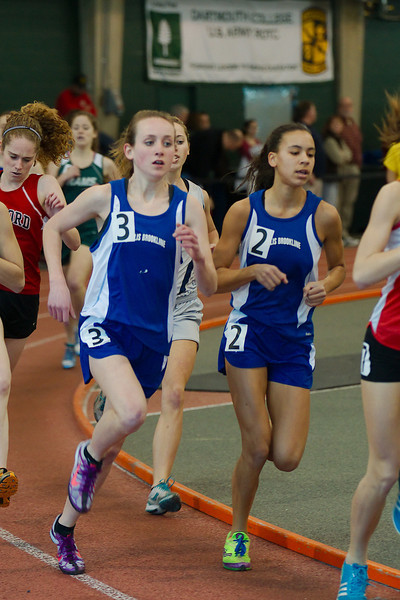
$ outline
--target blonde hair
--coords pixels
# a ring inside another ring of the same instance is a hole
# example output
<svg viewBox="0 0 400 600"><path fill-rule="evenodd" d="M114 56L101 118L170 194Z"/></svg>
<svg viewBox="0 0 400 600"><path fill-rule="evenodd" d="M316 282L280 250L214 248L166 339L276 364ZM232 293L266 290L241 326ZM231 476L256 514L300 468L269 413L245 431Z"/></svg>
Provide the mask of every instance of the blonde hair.
<svg viewBox="0 0 400 600"><path fill-rule="evenodd" d="M44 167L51 161L58 165L63 156L73 148L74 142L71 130L67 122L60 117L57 111L40 102L35 102L24 105L19 111L10 111L3 133L2 140L3 148L9 144L13 138L20 137L25 137L34 143L36 151L36 157Z"/></svg>
<svg viewBox="0 0 400 600"><path fill-rule="evenodd" d="M380 140L385 148L389 148L392 144L400 141L400 98L399 94L390 95L386 90L385 93L388 104L388 107L383 118L381 127L374 125L378 131Z"/></svg>
<svg viewBox="0 0 400 600"><path fill-rule="evenodd" d="M161 118L169 122L173 126L174 123L173 118L170 114L162 111L154 110L141 110L134 115L129 124L122 133L118 141L114 144L110 154L114 161L122 177L130 178L133 173L133 165L132 161L127 159L124 152L124 145L129 144L133 146L135 143L138 123L145 119L156 117Z"/></svg>
<svg viewBox="0 0 400 600"><path fill-rule="evenodd" d="M179 125L183 128L185 136L186 136L188 143L190 140L190 138L188 129L186 125L179 117L172 115L172 118L173 122Z"/></svg>

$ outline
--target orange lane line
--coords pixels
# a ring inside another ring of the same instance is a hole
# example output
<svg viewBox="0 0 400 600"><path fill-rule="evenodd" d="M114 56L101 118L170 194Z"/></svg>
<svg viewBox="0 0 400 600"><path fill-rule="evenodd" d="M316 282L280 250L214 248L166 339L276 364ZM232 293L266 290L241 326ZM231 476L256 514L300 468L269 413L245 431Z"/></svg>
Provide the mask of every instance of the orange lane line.
<svg viewBox="0 0 400 600"><path fill-rule="evenodd" d="M249 517L249 532L256 536L308 557L332 566L340 568L346 555L344 551L335 548L289 531L254 517ZM178 483L174 483L173 488L179 494L186 505L228 524L232 524L232 508ZM368 561L368 572L369 578L377 583L381 583L400 590L400 571L378 563ZM93 384L90 383L86 385L82 382L75 391L73 399L73 408L78 424L87 436L91 436L94 428L87 418L82 407L85 399L89 393ZM152 484L152 468L122 450L119 454L115 462L120 466L147 483Z"/></svg>
<svg viewBox="0 0 400 600"><path fill-rule="evenodd" d="M363 290L328 296L325 300L322 305L327 305L351 301L366 299L380 296L380 289L370 289L368 290ZM229 315L227 314L222 316L208 319L203 321L200 326L201 331L225 325L227 319Z"/></svg>
<svg viewBox="0 0 400 600"><path fill-rule="evenodd" d="M368 289L366 290L361 290L339 294L334 294L327 297L323 303L323 305L340 303L343 302L359 300L371 298L380 296L381 289Z"/></svg>

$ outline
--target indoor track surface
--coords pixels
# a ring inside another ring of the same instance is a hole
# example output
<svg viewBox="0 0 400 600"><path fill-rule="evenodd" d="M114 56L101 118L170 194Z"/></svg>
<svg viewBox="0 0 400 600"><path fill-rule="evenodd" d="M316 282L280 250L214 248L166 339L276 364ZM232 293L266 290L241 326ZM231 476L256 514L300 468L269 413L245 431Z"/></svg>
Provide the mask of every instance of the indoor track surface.
<svg viewBox="0 0 400 600"><path fill-rule="evenodd" d="M79 366L67 372L61 368L64 334L63 327L48 316L46 303L48 287L44 271L38 330L32 335L14 374L9 408L10 424L10 445L9 466L19 477L20 486L9 507L0 511L0 599L70 600L111 598L123 600L231 600L332 600L336 598L340 573L337 567L343 559L342 545L333 546L326 542L330 530L347 529L325 513L323 531L311 538L294 523L292 532L282 523L269 522L262 502L256 506L257 515L250 520L252 571L235 573L223 569L221 563L223 542L229 529L230 510L229 505L231 466L224 468L222 431L211 427L217 420L212 411L231 411L229 395L225 390L208 390L211 379L200 390L201 368L194 373L194 383L187 395L185 426L183 444L194 439L200 443L193 456L182 446L177 462L176 485L185 503L180 512L160 517L148 515L144 509L151 479L151 468L143 460L150 454L143 441L132 441L135 451L121 453L120 459L96 498L92 512L82 517L77 526L75 538L86 563L86 574L74 577L64 575L59 571L49 530L56 515L62 510L76 445L87 436L92 426L91 403L97 388L82 385ZM220 326L229 308L226 295L208 299L205 308L205 332L209 325ZM369 576L400 589L400 572L388 560L384 566L373 564ZM373 599L400 599L400 591L384 585L375 584L368 588L367 597ZM328 484L332 494L340 496L340 482L330 479L322 472L314 475L324 494ZM354 288L349 279L337 294L353 294ZM309 500L324 514L324 503L309 493ZM158 391L149 404L149 413L157 413ZM297 490L303 497L302 508L307 508L307 486ZM341 429L327 409L330 429ZM145 429L157 417L149 415L141 439L149 435ZM357 385L346 385L342 400L355 389ZM324 452L334 457L336 450L330 448L326 438ZM354 251L345 249L349 271ZM297 514L298 524L315 520ZM358 483L347 480L344 472L346 504L349 484ZM346 344L341 353L346 356L355 354ZM222 419L229 426L229 413L222 413ZM197 451L200 446L209 452L202 457ZM333 359L326 348L324 359ZM293 495L293 486L288 485L288 495ZM400 545L400 541L393 535L393 544ZM305 454L305 469L310 468ZM362 434L363 422L357 424ZM229 450L228 460L235 458ZM314 394L323 394L321 387ZM235 453L240 449L235 441Z"/></svg>

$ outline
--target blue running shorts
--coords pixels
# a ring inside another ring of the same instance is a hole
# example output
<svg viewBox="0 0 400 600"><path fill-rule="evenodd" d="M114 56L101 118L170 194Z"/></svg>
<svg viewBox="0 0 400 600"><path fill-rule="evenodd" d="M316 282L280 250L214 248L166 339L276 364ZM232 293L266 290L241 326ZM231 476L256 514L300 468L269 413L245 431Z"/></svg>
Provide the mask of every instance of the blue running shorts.
<svg viewBox="0 0 400 600"><path fill-rule="evenodd" d="M88 383L93 377L89 365L89 356L96 359L100 359L108 356L117 355L125 356L129 361L135 374L139 381L147 399L159 388L164 375L168 357L148 347L141 342L138 331L123 324L109 321L100 323L93 317L80 317L79 330L81 342L80 357L82 371L84 382Z"/></svg>
<svg viewBox="0 0 400 600"><path fill-rule="evenodd" d="M315 349L311 335L309 341L299 341L287 338L275 329L246 318L236 322L228 321L224 329L219 352L218 363L218 371L225 374L225 360L234 367L241 368L253 368L266 367L268 371L268 380L283 384L309 389L312 387L313 377L313 371L315 367Z"/></svg>

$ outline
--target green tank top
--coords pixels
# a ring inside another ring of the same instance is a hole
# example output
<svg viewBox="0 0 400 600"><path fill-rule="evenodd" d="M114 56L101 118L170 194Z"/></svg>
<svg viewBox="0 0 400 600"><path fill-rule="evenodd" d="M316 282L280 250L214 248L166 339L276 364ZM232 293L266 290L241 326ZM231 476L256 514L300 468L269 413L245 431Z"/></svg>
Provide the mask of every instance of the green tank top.
<svg viewBox="0 0 400 600"><path fill-rule="evenodd" d="M67 204L72 203L78 195L88 188L98 184L104 184L103 169L103 156L98 153L94 153L92 163L87 167L80 170L80 177L67 180L63 186L63 190ZM95 219L93 219L81 224L77 228L80 234L82 244L89 246L94 242L97 236L97 227ZM58 175L60 175L73 165L69 158L64 158L61 163Z"/></svg>

